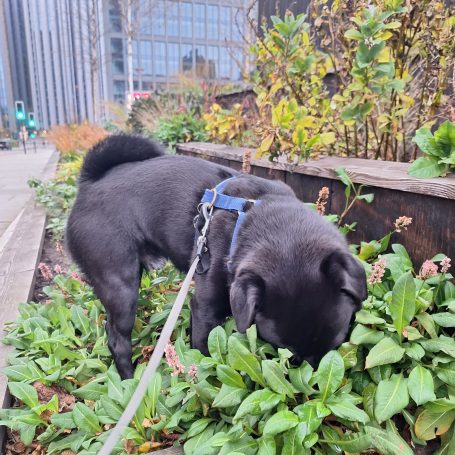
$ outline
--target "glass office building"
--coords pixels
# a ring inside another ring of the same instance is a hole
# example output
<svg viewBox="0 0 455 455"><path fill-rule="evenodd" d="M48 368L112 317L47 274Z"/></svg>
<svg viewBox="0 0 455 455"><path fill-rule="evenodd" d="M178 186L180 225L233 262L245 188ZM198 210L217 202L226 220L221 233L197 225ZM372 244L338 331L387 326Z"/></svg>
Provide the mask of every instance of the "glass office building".
<svg viewBox="0 0 455 455"><path fill-rule="evenodd" d="M249 36L248 25L246 18L248 1L228 1L212 0L200 1L141 0L138 10L133 11L134 22L133 37L133 69L135 90L146 91L166 88L179 82L183 77L198 80L215 81L219 83L241 80L241 72L247 69L248 59L244 38ZM127 83L127 44L123 16L116 0L109 0L108 14L106 27L109 31L107 35L106 51L111 58L110 67L113 98L120 103L124 99Z"/></svg>

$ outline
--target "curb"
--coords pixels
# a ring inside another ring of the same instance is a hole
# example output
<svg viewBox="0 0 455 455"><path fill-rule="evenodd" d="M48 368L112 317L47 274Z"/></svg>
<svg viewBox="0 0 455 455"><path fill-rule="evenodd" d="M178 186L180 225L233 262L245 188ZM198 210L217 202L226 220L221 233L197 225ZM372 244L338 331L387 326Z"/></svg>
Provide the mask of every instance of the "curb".
<svg viewBox="0 0 455 455"><path fill-rule="evenodd" d="M44 239L46 222L46 214L44 209L36 204L34 194L32 194L23 209L0 238L0 334L2 338L6 322L15 320L18 315L18 308L20 303L29 301L33 293L36 267L40 258ZM7 387L7 378L0 373L0 404L2 408L10 408L11 400ZM59 156L54 151L45 167L41 176L43 180L49 179L54 175ZM8 356L14 348L0 343L0 368L6 366ZM0 429L0 452L3 453L6 433L3 425Z"/></svg>

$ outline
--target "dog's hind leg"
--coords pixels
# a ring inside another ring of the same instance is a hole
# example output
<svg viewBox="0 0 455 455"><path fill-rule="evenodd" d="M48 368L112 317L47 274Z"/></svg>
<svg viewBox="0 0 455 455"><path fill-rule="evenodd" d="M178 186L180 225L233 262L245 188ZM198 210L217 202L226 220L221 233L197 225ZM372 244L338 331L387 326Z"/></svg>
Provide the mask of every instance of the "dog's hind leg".
<svg viewBox="0 0 455 455"><path fill-rule="evenodd" d="M107 279L104 283L95 283L95 290L107 312L107 319L106 328L108 336L108 346L113 356L116 367L122 379L132 378L134 371L132 361L132 348L131 337L133 326L135 321L138 296L139 280L139 266L130 268L125 266L119 271L109 273L105 271L104 275Z"/></svg>

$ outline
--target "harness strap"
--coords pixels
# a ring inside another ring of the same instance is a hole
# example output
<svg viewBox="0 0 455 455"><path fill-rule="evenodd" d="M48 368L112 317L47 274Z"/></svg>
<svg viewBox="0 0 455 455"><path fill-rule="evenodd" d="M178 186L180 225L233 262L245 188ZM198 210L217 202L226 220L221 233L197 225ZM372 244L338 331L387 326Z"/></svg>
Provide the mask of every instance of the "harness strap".
<svg viewBox="0 0 455 455"><path fill-rule="evenodd" d="M229 182L238 176L234 176L227 179L218 184L214 189L206 189L201 199L201 204L208 204L214 208L221 209L233 212L237 212L238 217L234 229L229 252L230 260L232 258L236 245L240 229L245 217L246 212L245 211L247 204L259 204L261 201L232 196L224 194L223 192L226 186Z"/></svg>

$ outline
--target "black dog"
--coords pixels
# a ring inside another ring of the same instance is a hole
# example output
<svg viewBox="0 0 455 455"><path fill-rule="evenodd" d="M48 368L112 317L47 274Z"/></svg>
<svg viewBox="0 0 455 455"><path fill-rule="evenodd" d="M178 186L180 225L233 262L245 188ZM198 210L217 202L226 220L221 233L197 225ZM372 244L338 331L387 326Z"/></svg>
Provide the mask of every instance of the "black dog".
<svg viewBox="0 0 455 455"><path fill-rule="evenodd" d="M298 200L291 189L283 183L239 174L231 169L199 159L180 156L165 156L157 145L143 138L116 134L99 143L87 154L81 172L78 195L68 222L66 237L70 253L87 276L106 309L109 346L119 373L125 379L133 376L131 336L135 315L140 277L143 269L160 267L169 258L180 271L187 271L195 255L195 234L193 220L204 191L233 176L238 176L227 183L225 194L262 201L257 205L250 204L240 228L232 258L229 253L237 213L216 208L208 235L207 272L195 276L195 293L191 303L191 340L194 347L207 354L207 338L210 331L232 314L241 333L255 322L260 337L277 346L290 348L299 360L306 359L315 365L327 351L336 347L345 340L352 316L366 297L365 273L360 263L349 253L345 239L334 227Z"/></svg>

